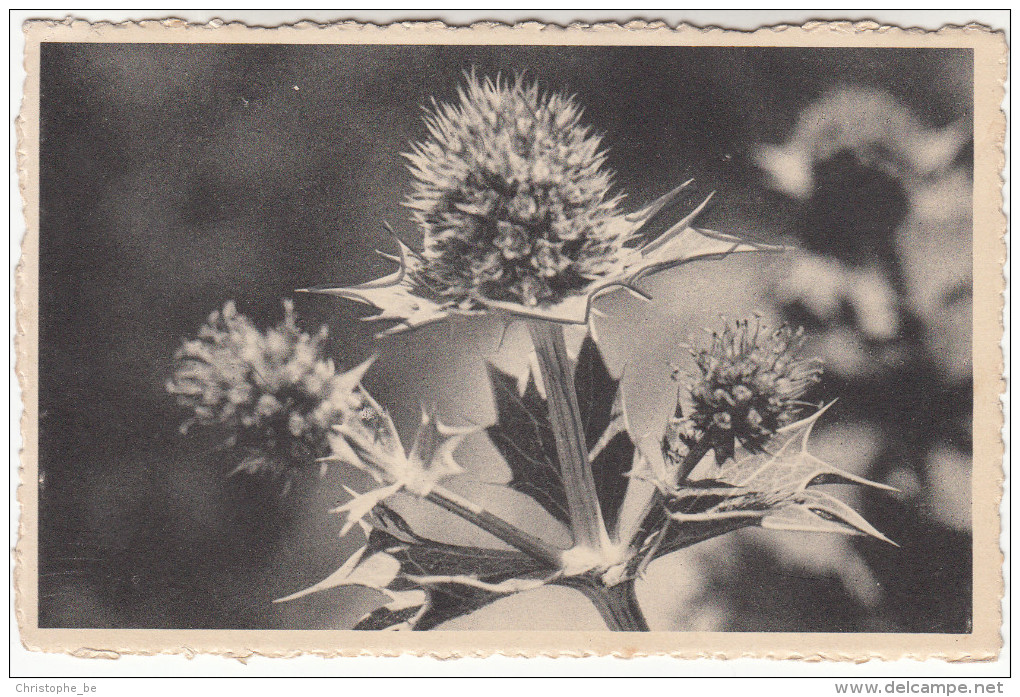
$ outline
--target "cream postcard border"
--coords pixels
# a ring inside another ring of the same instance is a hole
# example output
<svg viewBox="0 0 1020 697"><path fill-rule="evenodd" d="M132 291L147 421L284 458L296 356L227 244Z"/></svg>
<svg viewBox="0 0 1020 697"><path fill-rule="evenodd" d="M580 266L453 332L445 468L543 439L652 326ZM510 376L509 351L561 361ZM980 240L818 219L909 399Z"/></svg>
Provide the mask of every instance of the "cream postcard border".
<svg viewBox="0 0 1020 697"><path fill-rule="evenodd" d="M641 23L557 26L530 23L516 25L480 24L456 28L437 22L378 25L346 22L324 25L305 22L268 29L218 21L195 26L179 19L122 24L38 21L25 23L25 97L17 124L19 176L27 228L16 278L17 371L23 398L19 541L15 550L16 612L23 644L30 650L65 653L86 657L115 657L121 654L210 653L236 657L315 655L336 656L412 654L444 657L499 655L550 656L611 655L615 656L668 655L684 658L765 658L854 661L938 658L953 661L995 660L1001 647L1001 602L1003 587L999 508L1003 484L1000 394L1003 390L1002 321L1005 252L1001 170L1004 164L1005 116L1002 111L1007 52L1004 36L978 26L948 27L938 31L907 30L872 23L814 22L799 26L778 26L747 32ZM39 193L39 93L40 43L63 42L375 44L614 45L864 47L972 48L974 52L974 277L973 346L974 379L973 442L973 630L972 634L670 633L471 631L390 632L264 630L45 629L37 627L37 521Z"/></svg>

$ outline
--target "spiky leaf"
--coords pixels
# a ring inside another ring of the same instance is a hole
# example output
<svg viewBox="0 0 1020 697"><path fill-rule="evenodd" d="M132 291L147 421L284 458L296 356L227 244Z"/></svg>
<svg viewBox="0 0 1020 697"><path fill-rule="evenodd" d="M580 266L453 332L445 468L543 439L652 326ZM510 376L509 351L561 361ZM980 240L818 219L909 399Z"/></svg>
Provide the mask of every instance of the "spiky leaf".
<svg viewBox="0 0 1020 697"><path fill-rule="evenodd" d="M584 339L579 352L574 373L575 390L580 411L588 449L592 450L610 423L613 416L615 398L618 390L619 381L611 376L593 339L588 335Z"/></svg>
<svg viewBox="0 0 1020 697"><path fill-rule="evenodd" d="M833 466L807 452L808 439L815 424L828 409L831 403L810 416L779 430L764 452L751 454L738 460L728 461L713 477L732 486L763 492L797 492L813 485L838 483L863 485L886 490L894 490L889 486L868 480Z"/></svg>
<svg viewBox="0 0 1020 697"><path fill-rule="evenodd" d="M827 409L822 409L811 416L782 429L764 453L755 453L722 466L712 478L690 482L668 494L665 513L672 521L647 538L638 556L658 557L707 539L749 526L789 530L867 535L887 542L891 542L843 501L809 487L835 483L857 484L887 490L893 487L870 481L832 466L807 452L807 442L814 424Z"/></svg>
<svg viewBox="0 0 1020 697"><path fill-rule="evenodd" d="M635 447L628 433L620 382L611 375L594 340L589 335L584 338L578 357L574 376L575 388L600 505L606 525L611 530L615 530L628 482L626 474L632 467Z"/></svg>
<svg viewBox="0 0 1020 697"><path fill-rule="evenodd" d="M463 471L454 460L453 453L462 441L474 429L456 429L443 425L430 411L423 409L421 422L409 453L405 451L391 418L370 396L364 395L373 407L370 419L349 418L343 423L334 427L329 441L334 454L329 459L343 461L368 473L383 486L359 494L345 487L353 498L333 511L347 515L340 534L345 535L378 504L395 494L404 491L424 498L440 480L459 474Z"/></svg>
<svg viewBox="0 0 1020 697"><path fill-rule="evenodd" d="M539 576L545 567L526 555L513 551L444 544L421 536L414 532L401 516L384 504L378 504L369 519L370 530L367 544L347 561L338 571L311 587L280 600L287 601L312 593L340 586L358 585L380 591L390 600L386 604L363 617L354 628L376 630L406 628L418 630L430 629L446 621L478 609L501 597L540 586L546 582Z"/></svg>
<svg viewBox="0 0 1020 697"><path fill-rule="evenodd" d="M626 475L630 471L634 458L635 446L628 433L620 430L604 446L591 456L593 475L600 504L607 528L615 537L619 522L620 514L626 493L629 480Z"/></svg>
<svg viewBox="0 0 1020 697"><path fill-rule="evenodd" d="M522 394L516 378L489 365L489 373L498 413L497 423L488 429L489 436L512 470L511 487L532 497L556 518L566 523L568 519L566 497L561 476L553 430L549 421L547 404L538 391L533 375L529 375L526 387ZM612 377L594 340L588 335L582 344L575 367L574 385L597 492L605 521L610 530L614 529L627 487L627 473L633 465L634 444L628 433L619 380Z"/></svg>
<svg viewBox="0 0 1020 697"><path fill-rule="evenodd" d="M497 422L487 429L488 436L504 458L511 471L510 487L531 497L556 518L565 524L568 520L566 495L559 467L555 439L549 419L547 405L538 392L533 376L529 376L527 385L522 395L516 378L490 365L488 371L497 410Z"/></svg>

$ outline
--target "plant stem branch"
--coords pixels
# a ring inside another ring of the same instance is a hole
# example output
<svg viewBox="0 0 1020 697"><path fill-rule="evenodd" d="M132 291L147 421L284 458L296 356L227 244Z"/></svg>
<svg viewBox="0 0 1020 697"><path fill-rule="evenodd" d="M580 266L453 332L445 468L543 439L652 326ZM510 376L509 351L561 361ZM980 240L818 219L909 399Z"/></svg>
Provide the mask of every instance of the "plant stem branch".
<svg viewBox="0 0 1020 697"><path fill-rule="evenodd" d="M573 366L567 354L562 325L542 320L529 320L527 324L535 348L546 393L550 420L553 428L560 468L566 493L568 514L575 545L601 550L607 548L610 543L599 504L573 379Z"/></svg>
<svg viewBox="0 0 1020 697"><path fill-rule="evenodd" d="M561 568L562 550L555 547L507 522L471 501L436 484L427 496L428 500L465 519L482 529L553 569Z"/></svg>

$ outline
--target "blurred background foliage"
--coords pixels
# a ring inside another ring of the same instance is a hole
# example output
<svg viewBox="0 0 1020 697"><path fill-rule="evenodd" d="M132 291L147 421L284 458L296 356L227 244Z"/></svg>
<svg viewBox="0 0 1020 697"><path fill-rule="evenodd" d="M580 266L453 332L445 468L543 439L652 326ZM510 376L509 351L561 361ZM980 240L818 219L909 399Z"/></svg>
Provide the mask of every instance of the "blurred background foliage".
<svg viewBox="0 0 1020 697"><path fill-rule="evenodd" d="M330 574L361 541L339 537L329 508L346 498L339 484L365 485L351 470L299 474L286 496L274 480L229 476L215 436L183 438L163 385L173 351L214 308L231 298L262 327L280 320L280 299L309 284L355 284L391 270L373 250L393 248L380 223L388 220L412 246L421 241L401 204L410 182L399 153L425 134L420 106L452 98L466 68L484 75L525 73L550 89L576 93L589 123L602 134L628 207L640 206L692 176L702 192L717 191L702 225L767 241L790 240L800 251L777 258L736 258L694 265L650 280L651 304L621 294L605 300L596 326L611 368L622 373L635 428L660 434L676 394L669 375L704 328L753 312L806 326L812 338L806 352L825 359L827 374L813 399L841 399L816 431L816 451L839 466L899 487L900 495L843 491L899 548L867 540L749 530L721 537L654 563L638 591L654 630L967 632L971 615L971 54L964 50L512 47L394 47L45 44L42 51L40 433L40 623L45 627L346 628L379 600L369 591L335 590L283 605L270 602ZM306 330L329 324L332 353L348 369L378 350L380 357L365 383L407 434L428 402L453 424L487 424L495 417L481 359L524 370L527 333L471 319L375 343L362 309L319 297L295 297ZM602 628L596 612L573 590L549 589L504 600L449 627ZM485 482L505 481L507 472L481 437L458 453L477 479L454 485L538 533L549 527L540 508ZM486 543L475 531L451 521L443 539ZM447 525L442 512L408 507L413 522Z"/></svg>

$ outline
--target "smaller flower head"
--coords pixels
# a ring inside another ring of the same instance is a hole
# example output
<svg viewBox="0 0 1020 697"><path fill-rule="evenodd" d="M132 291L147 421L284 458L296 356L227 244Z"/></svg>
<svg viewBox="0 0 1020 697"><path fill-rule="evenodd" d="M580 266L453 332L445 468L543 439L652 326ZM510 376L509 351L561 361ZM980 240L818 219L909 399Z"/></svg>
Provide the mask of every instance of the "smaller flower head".
<svg viewBox="0 0 1020 697"><path fill-rule="evenodd" d="M750 451L759 452L779 429L793 422L804 403L799 400L810 387L819 380L822 370L818 360L800 358L798 354L804 343L803 328L794 331L784 325L771 332L756 319L727 323L722 333L713 333L711 345L707 348L691 351L697 368L695 373L687 375L693 408L689 417L678 419L678 437L689 445L704 437L713 448L719 463L733 456L736 440Z"/></svg>
<svg viewBox="0 0 1020 697"><path fill-rule="evenodd" d="M369 363L346 373L337 373L333 361L323 356L327 328L323 327L313 336L298 329L293 302L284 300L285 318L279 325L262 332L230 302L211 314L194 339L186 340L175 354L175 368L165 387L193 414L182 426L182 432L192 425L217 426L229 431L228 443L238 448L243 457L235 471L283 473L292 466L311 463L329 453L328 434L333 426L343 422L346 414L359 407L363 401L358 385Z"/></svg>

